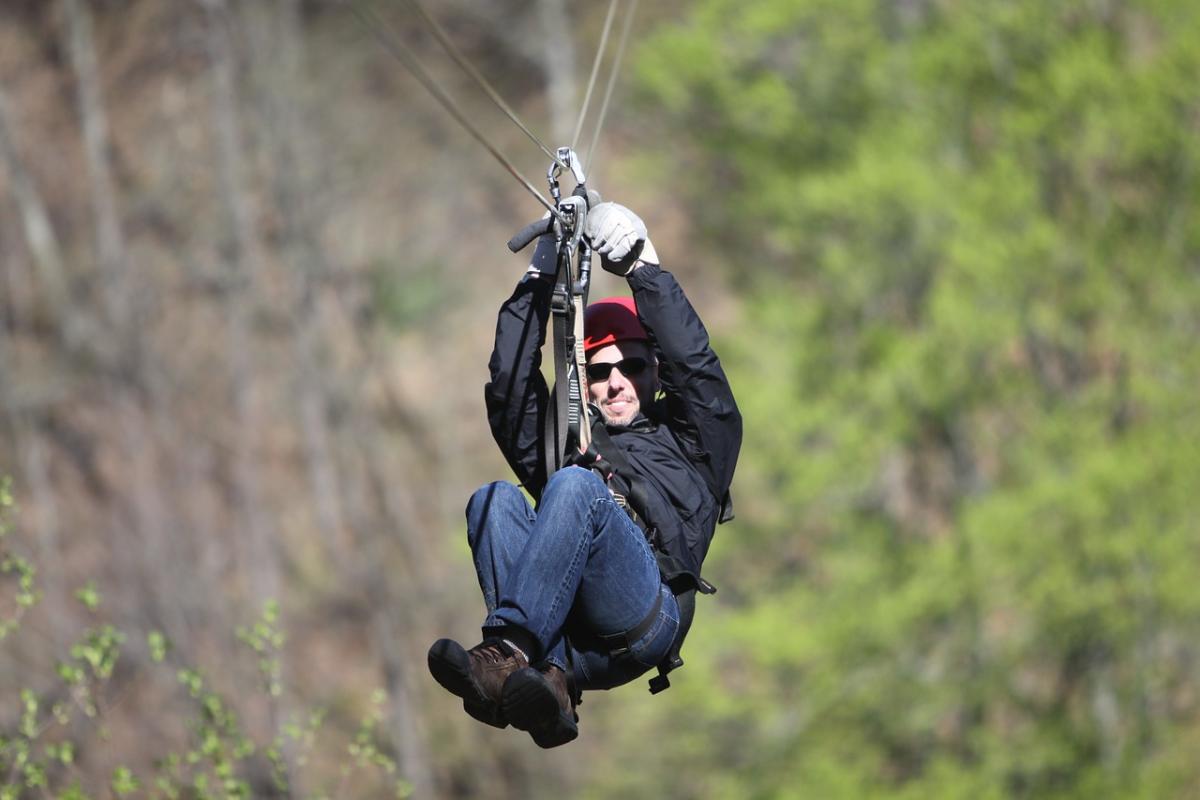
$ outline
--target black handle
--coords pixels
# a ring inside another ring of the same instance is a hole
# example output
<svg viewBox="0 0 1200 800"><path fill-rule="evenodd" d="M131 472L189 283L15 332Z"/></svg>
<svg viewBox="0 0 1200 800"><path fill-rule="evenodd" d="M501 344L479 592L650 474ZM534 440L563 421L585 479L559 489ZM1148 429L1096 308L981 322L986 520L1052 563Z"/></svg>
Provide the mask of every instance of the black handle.
<svg viewBox="0 0 1200 800"><path fill-rule="evenodd" d="M584 198L587 203L589 210L593 209L602 202L602 196L597 192L581 184L576 186L572 193L575 196Z"/></svg>
<svg viewBox="0 0 1200 800"><path fill-rule="evenodd" d="M516 253L522 250L535 239L544 234L552 232L554 221L552 217L546 217L531 223L523 228L508 241L507 245L511 252Z"/></svg>

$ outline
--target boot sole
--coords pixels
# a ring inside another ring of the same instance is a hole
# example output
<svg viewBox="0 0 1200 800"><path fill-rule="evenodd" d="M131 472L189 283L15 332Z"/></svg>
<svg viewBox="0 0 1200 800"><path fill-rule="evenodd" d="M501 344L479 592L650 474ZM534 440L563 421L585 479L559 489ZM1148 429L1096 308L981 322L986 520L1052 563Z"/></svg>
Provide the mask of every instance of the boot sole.
<svg viewBox="0 0 1200 800"><path fill-rule="evenodd" d="M556 695L546 678L533 668L524 668L510 675L503 687L501 705L503 714L515 728L528 732L538 746L547 749L563 745L577 738L578 730L575 720L561 711Z"/></svg>
<svg viewBox="0 0 1200 800"><path fill-rule="evenodd" d="M446 690L462 699L464 709L472 718L494 727L503 729L509 724L501 708L486 697L476 684L470 673L470 658L466 650L454 640L440 639L428 651L428 668L435 680Z"/></svg>

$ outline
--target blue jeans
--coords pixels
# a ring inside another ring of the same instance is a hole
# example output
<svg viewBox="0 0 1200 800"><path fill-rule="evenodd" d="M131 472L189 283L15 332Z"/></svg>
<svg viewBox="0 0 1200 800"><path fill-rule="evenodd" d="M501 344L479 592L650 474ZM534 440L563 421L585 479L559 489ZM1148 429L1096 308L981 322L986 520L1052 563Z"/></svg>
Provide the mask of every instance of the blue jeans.
<svg viewBox="0 0 1200 800"><path fill-rule="evenodd" d="M484 636L502 635L507 626L517 627L538 643L542 659L566 670L570 664L580 689L605 689L626 683L660 663L672 645L679 623L679 608L673 595L661 579L655 557L641 530L616 503L602 480L590 471L569 466L551 475L536 513L519 489L504 481L488 484L476 491L467 505L468 538L489 615L483 625ZM646 633L632 643L628 652L614 657L595 637L630 631L649 615L660 595L663 600L657 618Z"/></svg>

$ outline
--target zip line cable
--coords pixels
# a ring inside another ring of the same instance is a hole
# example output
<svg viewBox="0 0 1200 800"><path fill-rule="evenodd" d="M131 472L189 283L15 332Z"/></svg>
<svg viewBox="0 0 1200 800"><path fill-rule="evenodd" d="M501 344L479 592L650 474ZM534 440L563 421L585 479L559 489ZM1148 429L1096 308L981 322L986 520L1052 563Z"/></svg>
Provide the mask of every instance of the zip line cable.
<svg viewBox="0 0 1200 800"><path fill-rule="evenodd" d="M624 57L627 43L637 9L639 0L632 0L625 17L616 55L610 71L609 77L601 107L591 141L586 152L587 156L581 159L589 173L594 172L595 168L595 161L600 135L615 85Z"/></svg>
<svg viewBox="0 0 1200 800"><path fill-rule="evenodd" d="M590 102L604 51L606 47L608 38L617 9L619 5L619 0L611 0L607 14L600 42L598 46L585 96L580 112L572 139L571 149L577 152L577 145Z"/></svg>
<svg viewBox="0 0 1200 800"><path fill-rule="evenodd" d="M559 217L556 207L543 196L484 135L470 120L455 101L422 66L419 59L379 17L356 0L346 0L349 7L389 53L404 65L435 99L555 218ZM571 169L523 123L515 112L484 77L466 58L419 0L407 0L437 41L451 58L480 88L488 97L538 148L562 169ZM592 137L587 151L589 159L595 157L600 135L623 59L639 0L631 0L623 22L622 30ZM571 150L576 151L613 24L620 4L619 0L611 0L572 140ZM591 172L595 165L581 160Z"/></svg>
<svg viewBox="0 0 1200 800"><path fill-rule="evenodd" d="M555 205L548 201L470 121L457 104L424 69L417 58L395 35L379 17L353 0L349 0L348 4L350 8L389 53L408 68L413 75L438 102L462 125L464 129L484 147L555 218L561 218Z"/></svg>
<svg viewBox="0 0 1200 800"><path fill-rule="evenodd" d="M414 8L443 48L465 73L470 76L501 111L546 155L564 169L569 169L568 165L562 162L555 153L550 149L521 121L517 115L485 78L463 55L446 34L444 30L428 12L420 0L406 0Z"/></svg>

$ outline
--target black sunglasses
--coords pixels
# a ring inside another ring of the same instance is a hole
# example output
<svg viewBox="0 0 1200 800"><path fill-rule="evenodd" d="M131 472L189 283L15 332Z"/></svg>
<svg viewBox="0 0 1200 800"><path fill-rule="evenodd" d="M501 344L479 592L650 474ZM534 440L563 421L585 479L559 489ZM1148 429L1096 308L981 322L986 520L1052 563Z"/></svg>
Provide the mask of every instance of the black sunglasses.
<svg viewBox="0 0 1200 800"><path fill-rule="evenodd" d="M588 364L586 368L587 377L591 381L604 381L608 379L613 368L617 368L625 377L633 377L642 373L648 366L647 359L640 357L628 357L618 362L612 363L599 362Z"/></svg>

